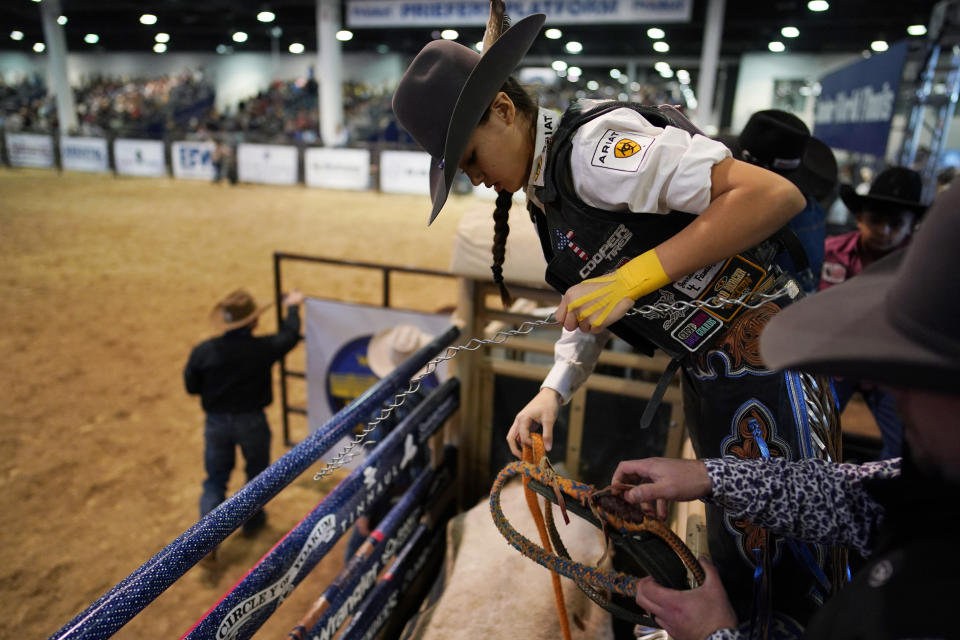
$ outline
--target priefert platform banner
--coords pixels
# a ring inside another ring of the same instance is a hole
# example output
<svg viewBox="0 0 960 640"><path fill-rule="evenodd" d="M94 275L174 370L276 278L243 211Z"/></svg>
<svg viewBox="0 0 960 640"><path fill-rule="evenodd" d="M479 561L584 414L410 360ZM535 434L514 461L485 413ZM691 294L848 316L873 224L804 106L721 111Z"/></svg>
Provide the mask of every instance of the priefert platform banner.
<svg viewBox="0 0 960 640"><path fill-rule="evenodd" d="M72 171L95 172L106 172L109 168L107 140L102 138L82 137L61 137L61 156L63 169Z"/></svg>
<svg viewBox="0 0 960 640"><path fill-rule="evenodd" d="M346 149L310 148L305 151L305 182L307 186L324 188L354 190L366 190L370 188L370 151L366 149Z"/></svg>
<svg viewBox="0 0 960 640"><path fill-rule="evenodd" d="M162 177L166 175L164 156L164 145L162 141L129 139L116 139L114 143L114 154L117 174L146 177Z"/></svg>
<svg viewBox="0 0 960 640"><path fill-rule="evenodd" d="M49 168L54 166L53 139L50 135L30 134L19 134L7 133L6 138L8 157L12 166L27 167Z"/></svg>
<svg viewBox="0 0 960 640"><path fill-rule="evenodd" d="M172 169L174 177L178 178L208 180L212 180L215 175L212 158L216 143L201 141L178 141L172 143L171 156Z"/></svg>
<svg viewBox="0 0 960 640"><path fill-rule="evenodd" d="M413 151L382 151L380 158L380 188L382 192L426 195L430 195L429 174L431 159L429 153Z"/></svg>
<svg viewBox="0 0 960 640"><path fill-rule="evenodd" d="M298 148L291 146L243 143L238 146L237 157L238 179L243 182L284 185L293 185L297 183L298 173Z"/></svg>

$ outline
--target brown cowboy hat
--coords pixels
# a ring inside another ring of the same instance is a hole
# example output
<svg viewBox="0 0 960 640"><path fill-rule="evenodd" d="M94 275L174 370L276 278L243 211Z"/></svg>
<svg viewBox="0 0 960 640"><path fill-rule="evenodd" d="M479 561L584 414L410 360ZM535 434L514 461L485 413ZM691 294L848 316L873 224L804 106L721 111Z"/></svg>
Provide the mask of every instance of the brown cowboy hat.
<svg viewBox="0 0 960 640"><path fill-rule="evenodd" d="M879 213L906 210L911 211L918 217L922 216L927 209L927 205L921 202L922 192L922 177L918 172L904 167L890 167L879 174L872 183L867 195L857 194L854 188L848 184L840 185L840 198L852 213L857 214L866 209Z"/></svg>
<svg viewBox="0 0 960 640"><path fill-rule="evenodd" d="M532 14L506 30L482 55L472 49L448 40L436 40L426 45L417 55L402 77L392 100L393 110L399 122L432 157L430 172L430 185L433 207L428 224L432 224L442 208L450 191L462 156L473 132L495 97L535 40L545 20L544 14Z"/></svg>
<svg viewBox="0 0 960 640"><path fill-rule="evenodd" d="M786 111L771 109L753 113L738 137L726 136L718 139L729 147L736 158L761 166L786 177L805 194L819 200L830 197L834 198L838 179L838 167L836 159L829 146L811 135L807 126L800 118Z"/></svg>
<svg viewBox="0 0 960 640"><path fill-rule="evenodd" d="M960 392L960 331L956 320L960 315L960 281L955 268L955 255L960 242L960 185L954 185L939 196L909 246L882 259L848 281L793 304L776 315L759 338L761 355L768 366L775 369L788 368L865 380L893 386L956 393Z"/></svg>
<svg viewBox="0 0 960 640"><path fill-rule="evenodd" d="M272 306L272 303L260 304L244 289L238 289L229 293L214 306L209 315L210 323L219 331L226 331L247 325Z"/></svg>

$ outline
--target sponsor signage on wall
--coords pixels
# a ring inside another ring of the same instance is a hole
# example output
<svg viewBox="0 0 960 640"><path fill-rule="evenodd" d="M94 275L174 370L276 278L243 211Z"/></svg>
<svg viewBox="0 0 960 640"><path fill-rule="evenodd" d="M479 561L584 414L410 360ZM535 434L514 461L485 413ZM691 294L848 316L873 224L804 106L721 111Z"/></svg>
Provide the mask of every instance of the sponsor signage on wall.
<svg viewBox="0 0 960 640"><path fill-rule="evenodd" d="M239 145L237 151L238 180L244 182L286 185L292 185L297 183L298 175L298 149L292 146L278 145L254 144L243 143Z"/></svg>
<svg viewBox="0 0 960 640"><path fill-rule="evenodd" d="M380 159L380 190L387 193L424 194L429 196L429 173L431 158L428 153L413 151L382 151Z"/></svg>
<svg viewBox="0 0 960 640"><path fill-rule="evenodd" d="M360 190L370 189L370 151L365 149L346 149L310 148L305 151L305 181L307 186L337 189Z"/></svg>
<svg viewBox="0 0 960 640"><path fill-rule="evenodd" d="M535 13L545 13L549 24L649 23L686 22L691 18L692 0L506 0L507 14L515 21ZM490 15L490 2L485 0L347 0L346 23L352 27L387 27L484 25Z"/></svg>
<svg viewBox="0 0 960 640"><path fill-rule="evenodd" d="M7 133L6 138L8 157L12 166L27 167L39 167L48 168L54 166L53 140L51 136L35 134L19 134Z"/></svg>
<svg viewBox="0 0 960 640"><path fill-rule="evenodd" d="M190 179L213 180L215 174L212 159L216 143L199 141L180 141L172 143L171 152L171 163L174 177Z"/></svg>
<svg viewBox="0 0 960 640"><path fill-rule="evenodd" d="M166 175L164 156L164 145L162 141L129 139L116 139L114 143L114 155L117 174L146 177L161 177Z"/></svg>
<svg viewBox="0 0 960 640"><path fill-rule="evenodd" d="M813 134L831 147L883 157L886 152L891 123L907 51L907 41L902 41L893 45L885 52L857 62L828 75L820 80L821 92L816 101Z"/></svg>
<svg viewBox="0 0 960 640"><path fill-rule="evenodd" d="M90 172L105 172L109 170L108 148L106 139L87 137L62 137L60 142L62 167L66 170Z"/></svg>

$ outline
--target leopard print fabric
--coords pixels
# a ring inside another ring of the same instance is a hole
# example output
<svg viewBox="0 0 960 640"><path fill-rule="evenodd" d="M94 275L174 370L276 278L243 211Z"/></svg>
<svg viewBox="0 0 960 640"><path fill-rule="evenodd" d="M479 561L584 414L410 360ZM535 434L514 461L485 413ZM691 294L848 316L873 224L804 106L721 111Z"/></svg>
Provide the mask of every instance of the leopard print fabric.
<svg viewBox="0 0 960 640"><path fill-rule="evenodd" d="M713 495L707 500L739 517L778 533L809 542L846 545L854 548L865 556L869 554L878 527L883 516L883 508L864 490L863 483L868 480L893 478L900 475L900 458L857 465L832 463L817 459L806 459L792 462L777 458L746 460L726 457L704 460L713 486Z"/></svg>
<svg viewBox="0 0 960 640"><path fill-rule="evenodd" d="M808 459L792 462L779 458L742 460L731 457L704 460L714 492L706 500L758 525L788 536L812 542L852 546L865 556L869 554L875 534L883 517L883 508L864 491L863 484L865 480L894 478L900 475L901 460L897 458L858 465L832 463L817 459ZM750 637L746 629L719 629L710 634L706 640L741 640Z"/></svg>

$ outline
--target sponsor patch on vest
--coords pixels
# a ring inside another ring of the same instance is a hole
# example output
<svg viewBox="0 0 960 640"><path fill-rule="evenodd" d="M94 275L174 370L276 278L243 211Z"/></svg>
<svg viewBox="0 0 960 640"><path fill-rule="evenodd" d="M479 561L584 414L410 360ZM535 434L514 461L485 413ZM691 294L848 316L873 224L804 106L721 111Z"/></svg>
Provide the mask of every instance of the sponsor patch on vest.
<svg viewBox="0 0 960 640"><path fill-rule="evenodd" d="M722 267L724 263L721 261L709 266L704 267L684 277L673 284L674 288L691 297L696 298L704 291Z"/></svg>
<svg viewBox="0 0 960 640"><path fill-rule="evenodd" d="M832 262L823 262L821 278L825 281L832 284L838 284L843 282L846 280L847 270L845 266L841 264Z"/></svg>
<svg viewBox="0 0 960 640"><path fill-rule="evenodd" d="M724 325L719 319L707 313L703 309L698 309L684 319L670 335L692 353L707 339L719 330Z"/></svg>
<svg viewBox="0 0 960 640"><path fill-rule="evenodd" d="M635 132L623 132L607 129L598 142L590 165L625 172L637 172L649 147L654 141L654 137Z"/></svg>
<svg viewBox="0 0 960 640"><path fill-rule="evenodd" d="M730 299L743 298L748 294L756 291L766 275L766 270L740 255L735 255L726 261L723 268L707 290L701 295L699 299L708 299L714 296ZM728 304L718 309L707 309L709 313L722 320L729 322L743 307L736 304Z"/></svg>

